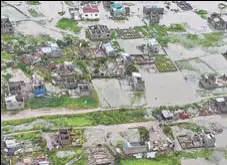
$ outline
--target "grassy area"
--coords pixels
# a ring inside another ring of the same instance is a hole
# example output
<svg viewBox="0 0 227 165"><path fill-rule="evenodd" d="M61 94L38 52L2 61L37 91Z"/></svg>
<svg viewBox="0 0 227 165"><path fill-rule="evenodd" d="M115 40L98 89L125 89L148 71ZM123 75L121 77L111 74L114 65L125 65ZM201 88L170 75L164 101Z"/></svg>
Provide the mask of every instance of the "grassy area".
<svg viewBox="0 0 227 165"><path fill-rule="evenodd" d="M165 124L164 123L163 131L167 137L174 139L173 133L171 127L169 125Z"/></svg>
<svg viewBox="0 0 227 165"><path fill-rule="evenodd" d="M13 60L12 55L5 51L1 51L1 61L4 60L12 60L12 58Z"/></svg>
<svg viewBox="0 0 227 165"><path fill-rule="evenodd" d="M40 132L30 132L26 133L13 135L17 140L35 140L40 138L41 134Z"/></svg>
<svg viewBox="0 0 227 165"><path fill-rule="evenodd" d="M225 36L224 37L224 33L220 32L213 32L211 33L207 33L203 34L203 39L202 37L199 41L199 44L203 47L213 47L217 45L223 40Z"/></svg>
<svg viewBox="0 0 227 165"><path fill-rule="evenodd" d="M37 119L42 119L53 124L55 128L55 129L63 127L85 126L97 125L104 124L102 125L120 124L124 123L143 122L151 120L146 118L145 119L146 111L143 109L128 110L120 109L122 110L101 111L88 113L84 114L64 115L43 116L42 117L23 119L19 120L3 121L1 122L2 126L10 125L15 126L23 124L28 124L36 120ZM40 126L35 126L31 129L34 130L39 130L45 127L42 125L38 125Z"/></svg>
<svg viewBox="0 0 227 165"><path fill-rule="evenodd" d="M83 151L83 149L78 147L66 147L58 149L51 150L53 151L48 152L48 157L52 162L53 164L60 165L64 165L75 157L79 157L79 156ZM67 156L61 157L57 156L57 153L60 151L71 151L76 153L71 155L65 155ZM84 159L83 164L85 161Z"/></svg>
<svg viewBox="0 0 227 165"><path fill-rule="evenodd" d="M120 165L179 165L181 164L180 161L181 158L193 158L195 159L201 157L206 158L210 156L211 156L212 152L211 150L201 149L203 150L192 152L180 151L170 152L172 153L167 153L161 154L163 153L158 153L155 158L150 160L146 159L134 159L122 160L120 161Z"/></svg>
<svg viewBox="0 0 227 165"><path fill-rule="evenodd" d="M75 33L81 32L80 31L81 28L78 26L77 27L77 22L74 20L66 18L61 18L58 22L56 26L57 27L64 30L70 30L74 32Z"/></svg>
<svg viewBox="0 0 227 165"><path fill-rule="evenodd" d="M155 61L154 61L157 68L159 72L172 72L177 71L176 67L174 65L171 61L171 60L166 57L167 56L162 55L158 55L156 56L155 57Z"/></svg>
<svg viewBox="0 0 227 165"><path fill-rule="evenodd" d="M208 13L206 10L198 10L194 11L199 15L202 17L200 18L206 19L206 17Z"/></svg>
<svg viewBox="0 0 227 165"><path fill-rule="evenodd" d="M45 108L43 107L54 108L64 108L73 109L90 108L97 108L99 103L98 98L94 91L93 94L94 92L93 96L83 97L75 98L71 98L68 96L55 97L51 98L39 97L34 97L29 99L29 107L33 108L31 109Z"/></svg>
<svg viewBox="0 0 227 165"><path fill-rule="evenodd" d="M41 3L38 1L26 1L27 4L32 5L39 5Z"/></svg>
<svg viewBox="0 0 227 165"><path fill-rule="evenodd" d="M205 129L207 128L198 125L194 123L184 122L180 122L182 123L173 123L168 125L173 126L177 126L182 127L186 129L190 130L194 132L200 132L204 129Z"/></svg>
<svg viewBox="0 0 227 165"><path fill-rule="evenodd" d="M38 17L43 15L39 13L36 11L37 10L32 9L28 9L29 14L33 17Z"/></svg>
<svg viewBox="0 0 227 165"><path fill-rule="evenodd" d="M60 14L58 15L62 16L66 13L62 11L57 13Z"/></svg>

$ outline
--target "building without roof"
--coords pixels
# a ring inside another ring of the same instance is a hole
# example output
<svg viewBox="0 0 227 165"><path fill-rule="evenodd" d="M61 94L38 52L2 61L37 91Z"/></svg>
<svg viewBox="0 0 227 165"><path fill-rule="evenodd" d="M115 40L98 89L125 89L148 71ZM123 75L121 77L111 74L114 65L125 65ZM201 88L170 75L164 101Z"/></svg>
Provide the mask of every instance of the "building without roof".
<svg viewBox="0 0 227 165"><path fill-rule="evenodd" d="M59 129L58 136L58 141L60 144L61 145L68 145L72 144L72 140L68 129Z"/></svg>
<svg viewBox="0 0 227 165"><path fill-rule="evenodd" d="M140 73L136 72L132 72L132 84L133 88L137 91L141 91L144 90L145 86L144 80L143 79Z"/></svg>
<svg viewBox="0 0 227 165"><path fill-rule="evenodd" d="M226 30L227 28L227 20L226 16L221 16L220 14L216 13L212 13L208 18L208 22L214 29L219 30Z"/></svg>
<svg viewBox="0 0 227 165"><path fill-rule="evenodd" d="M150 22L150 23L154 24L158 24L161 18L161 17L164 13L164 8L159 8L156 6L144 6L143 9L143 13L145 17L145 18L149 18Z"/></svg>
<svg viewBox="0 0 227 165"><path fill-rule="evenodd" d="M223 113L227 113L227 97L222 97L220 98L216 98L214 103L216 110Z"/></svg>
<svg viewBox="0 0 227 165"><path fill-rule="evenodd" d="M91 40L111 40L111 32L106 25L91 25L93 26L89 26L87 32L88 35Z"/></svg>
<svg viewBox="0 0 227 165"><path fill-rule="evenodd" d="M14 29L13 26L8 17L2 16L1 17L1 34L10 34L14 33Z"/></svg>
<svg viewBox="0 0 227 165"><path fill-rule="evenodd" d="M89 148L88 163L90 165L114 165L114 161L115 161L114 157L107 148L101 145L97 145L99 146L91 147Z"/></svg>

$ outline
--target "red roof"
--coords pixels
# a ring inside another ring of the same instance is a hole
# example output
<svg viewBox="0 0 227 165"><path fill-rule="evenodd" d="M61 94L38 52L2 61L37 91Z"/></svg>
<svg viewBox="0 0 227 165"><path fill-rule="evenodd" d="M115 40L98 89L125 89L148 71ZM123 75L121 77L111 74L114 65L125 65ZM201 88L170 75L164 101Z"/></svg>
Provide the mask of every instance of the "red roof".
<svg viewBox="0 0 227 165"><path fill-rule="evenodd" d="M83 7L83 12L86 13L94 13L99 12L99 9L97 8L85 7L84 9Z"/></svg>

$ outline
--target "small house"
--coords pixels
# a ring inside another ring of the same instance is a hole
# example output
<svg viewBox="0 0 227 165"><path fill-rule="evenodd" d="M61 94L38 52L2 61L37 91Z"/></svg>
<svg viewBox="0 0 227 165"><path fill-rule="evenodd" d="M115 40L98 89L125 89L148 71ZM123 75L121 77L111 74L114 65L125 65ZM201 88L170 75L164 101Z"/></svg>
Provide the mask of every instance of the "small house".
<svg viewBox="0 0 227 165"><path fill-rule="evenodd" d="M137 72L132 72L132 82L133 88L137 91L139 91L144 90L145 86L144 80L142 78L141 74Z"/></svg>
<svg viewBox="0 0 227 165"><path fill-rule="evenodd" d="M87 4L80 9L79 8L79 13L82 19L85 20L99 19L99 10L97 6L95 5L93 5L89 3Z"/></svg>
<svg viewBox="0 0 227 165"><path fill-rule="evenodd" d="M5 97L5 101L6 109L9 110L23 109L24 107L24 99L21 95L17 94L19 95L13 95L7 96Z"/></svg>

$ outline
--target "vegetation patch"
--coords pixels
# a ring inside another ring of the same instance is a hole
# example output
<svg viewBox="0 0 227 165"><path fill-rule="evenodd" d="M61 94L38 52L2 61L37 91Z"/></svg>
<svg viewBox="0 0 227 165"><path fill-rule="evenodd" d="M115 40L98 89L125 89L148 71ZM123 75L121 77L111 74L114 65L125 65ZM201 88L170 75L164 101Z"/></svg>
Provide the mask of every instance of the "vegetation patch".
<svg viewBox="0 0 227 165"><path fill-rule="evenodd" d="M63 11L62 11L57 13L61 16L62 16L66 13Z"/></svg>
<svg viewBox="0 0 227 165"><path fill-rule="evenodd" d="M156 55L155 57L155 61L154 61L157 68L159 72L172 72L177 71L176 67L174 65L171 60L166 57L167 56L161 55Z"/></svg>
<svg viewBox="0 0 227 165"><path fill-rule="evenodd" d="M175 126L182 127L182 128L190 130L194 132L200 132L205 129L207 128L198 125L194 123L185 122L181 122L179 123L172 123L168 125L171 126Z"/></svg>
<svg viewBox="0 0 227 165"><path fill-rule="evenodd" d="M60 165L64 165L71 160L76 157L79 157L80 154L82 154L83 150L82 148L76 147L63 147L65 148L55 149L53 150L48 152L48 157L53 163L54 164ZM67 152L70 152L74 154L67 154Z"/></svg>
<svg viewBox="0 0 227 165"><path fill-rule="evenodd" d="M145 109L135 109L131 110L119 109L120 110L103 111L93 112L85 114L64 115L43 116L41 117L24 119L7 121L3 121L1 122L2 126L6 126L8 125L15 126L23 124L28 124L38 119L42 119L54 124L55 128L56 129L64 127L86 126L95 125L103 125L120 124L124 123L143 122L151 120L144 117L146 113ZM40 127L36 127L31 130L39 130L43 128L42 124Z"/></svg>
<svg viewBox="0 0 227 165"><path fill-rule="evenodd" d="M164 124L163 129L163 131L167 137L174 139L174 136L172 130L170 126L166 124Z"/></svg>
<svg viewBox="0 0 227 165"><path fill-rule="evenodd" d="M80 31L81 28L78 26L77 27L77 22L75 20L66 18L61 18L58 22L56 26L57 27L64 30L70 30L74 32L75 33L81 32Z"/></svg>
<svg viewBox="0 0 227 165"><path fill-rule="evenodd" d="M38 1L27 1L25 2L29 5L39 5L41 3Z"/></svg>
<svg viewBox="0 0 227 165"><path fill-rule="evenodd" d="M29 14L33 17L37 17L44 16L42 14L37 12L36 10L31 8L32 9L28 9Z"/></svg>
<svg viewBox="0 0 227 165"><path fill-rule="evenodd" d="M132 63L128 64L128 66L126 68L125 72L126 74L131 76L132 74L132 72L137 72L140 70Z"/></svg>
<svg viewBox="0 0 227 165"><path fill-rule="evenodd" d="M41 135L41 133L39 132L26 132L28 133L23 133L14 135L15 139L20 140L33 140L31 141L39 139Z"/></svg>
<svg viewBox="0 0 227 165"><path fill-rule="evenodd" d="M83 97L75 98L71 98L68 96L54 97L50 98L40 97L34 97L29 99L29 106L33 109L43 108L45 107L52 108L50 107L57 108L67 108L72 109L89 108L94 108L98 107L99 102L98 100L97 93L96 95L94 91L93 94L94 92L93 96Z"/></svg>
<svg viewBox="0 0 227 165"><path fill-rule="evenodd" d="M179 165L181 164L180 159L183 158L194 158L192 159L201 158L207 158L211 156L212 152L211 150L207 149L203 149L201 150L193 152L179 151L178 151L167 153L157 153L155 158L150 160L148 159L134 159L136 158L126 160L122 160L120 161L120 165Z"/></svg>
<svg viewBox="0 0 227 165"><path fill-rule="evenodd" d="M205 10L197 10L195 11L199 16L200 14L201 18L206 19L208 12Z"/></svg>

